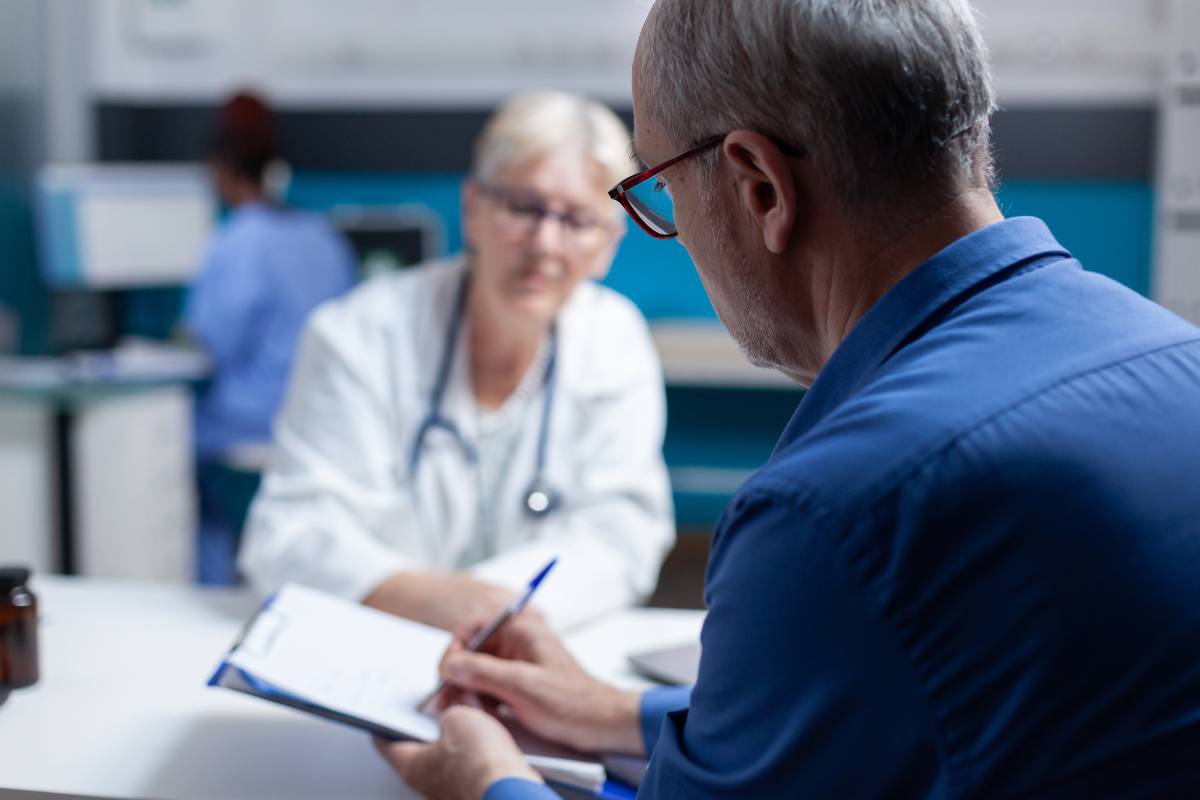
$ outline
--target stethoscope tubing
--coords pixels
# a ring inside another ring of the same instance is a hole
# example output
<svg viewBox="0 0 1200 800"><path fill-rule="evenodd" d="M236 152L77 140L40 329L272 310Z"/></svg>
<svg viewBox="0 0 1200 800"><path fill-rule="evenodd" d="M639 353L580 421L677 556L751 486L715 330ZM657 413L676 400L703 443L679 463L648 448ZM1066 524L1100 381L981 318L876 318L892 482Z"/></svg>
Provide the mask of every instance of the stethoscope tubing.
<svg viewBox="0 0 1200 800"><path fill-rule="evenodd" d="M457 424L441 413L465 312L470 277L468 272L461 281L444 338L445 346L439 363L428 412L422 420L414 437L409 459L409 475L415 476L420 463L421 453L427 434L436 427L445 430L460 444L468 461L473 464L478 462L478 452L462 433ZM543 377L543 396L534 475L531 481L523 504L526 512L535 517L543 516L555 510L559 501L558 495L544 480L551 415L556 384L556 368L558 345L557 325L553 325L550 332L550 350Z"/></svg>

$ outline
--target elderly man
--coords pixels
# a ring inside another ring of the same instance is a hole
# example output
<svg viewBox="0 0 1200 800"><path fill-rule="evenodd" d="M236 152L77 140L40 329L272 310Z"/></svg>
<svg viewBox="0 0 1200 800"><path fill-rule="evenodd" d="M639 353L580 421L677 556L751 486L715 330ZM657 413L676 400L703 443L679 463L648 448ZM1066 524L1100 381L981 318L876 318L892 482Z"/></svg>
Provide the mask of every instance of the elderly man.
<svg viewBox="0 0 1200 800"><path fill-rule="evenodd" d="M531 729L581 749L650 754L639 798L1048 797L1200 797L1200 330L1105 278L1086 272L1035 218L1003 219L990 192L989 121L993 100L979 31L965 0L658 0L643 30L634 64L635 149L654 168L619 185L613 193L655 236L680 235L715 306L748 357L811 386L768 464L740 489L715 532L706 588L708 606L699 679L689 697L659 689L638 697L596 682L532 619L509 627L491 655L450 650L443 671L458 688L494 698ZM540 798L553 796L524 765L503 727L479 710L455 707L445 715L441 742L384 748L404 779L434 797Z"/></svg>

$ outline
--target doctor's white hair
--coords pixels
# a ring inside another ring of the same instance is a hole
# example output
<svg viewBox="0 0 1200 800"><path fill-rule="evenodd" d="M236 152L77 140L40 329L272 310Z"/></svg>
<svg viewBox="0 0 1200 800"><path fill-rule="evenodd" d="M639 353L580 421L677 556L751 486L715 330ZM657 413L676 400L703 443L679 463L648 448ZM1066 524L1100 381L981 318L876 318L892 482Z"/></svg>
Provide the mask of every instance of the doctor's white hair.
<svg viewBox="0 0 1200 800"><path fill-rule="evenodd" d="M509 99L490 116L475 144L471 174L474 179L484 182L492 181L506 169L523 165L553 152L577 152L594 163L597 169L597 178L606 190L635 171L636 167L629 154L630 132L614 112L599 102L564 92L545 90L519 94Z"/></svg>
<svg viewBox="0 0 1200 800"><path fill-rule="evenodd" d="M842 201L850 208L873 210L992 184L990 118L995 106L986 50L969 0L659 0L652 12L639 47L646 112L681 150L706 138L743 127L807 151L814 165L842 189ZM717 150L696 160L710 167L717 162Z"/></svg>

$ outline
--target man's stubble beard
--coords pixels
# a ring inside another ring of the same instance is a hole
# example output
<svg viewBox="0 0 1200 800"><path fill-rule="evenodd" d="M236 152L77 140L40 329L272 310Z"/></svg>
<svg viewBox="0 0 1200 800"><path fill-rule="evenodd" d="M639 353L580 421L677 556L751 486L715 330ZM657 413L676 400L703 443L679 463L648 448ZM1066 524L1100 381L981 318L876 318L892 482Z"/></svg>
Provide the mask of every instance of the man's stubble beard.
<svg viewBox="0 0 1200 800"><path fill-rule="evenodd" d="M748 257L736 248L728 218L717 207L712 193L705 191L702 207L714 239L720 263L716 267L722 276L720 294L724 299L725 313L721 320L745 358L753 365L764 368L778 368L781 362L771 312L772 304Z"/></svg>

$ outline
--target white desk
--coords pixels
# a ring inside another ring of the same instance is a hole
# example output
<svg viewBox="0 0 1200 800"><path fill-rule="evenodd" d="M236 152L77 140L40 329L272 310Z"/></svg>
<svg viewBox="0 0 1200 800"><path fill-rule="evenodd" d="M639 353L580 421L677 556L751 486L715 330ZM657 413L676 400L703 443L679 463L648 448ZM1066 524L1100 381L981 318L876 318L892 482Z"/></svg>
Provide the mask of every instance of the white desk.
<svg viewBox="0 0 1200 800"><path fill-rule="evenodd" d="M41 680L36 686L14 692L0 709L0 788L119 798L153 798L159 800L354 798L411 798L361 732L225 690L207 688L204 683L257 604L244 592L101 579L44 577L33 584L41 604ZM620 613L568 635L568 645L588 668L609 680L632 687L648 685L628 670L623 654L698 638L702 612L641 609Z"/></svg>

